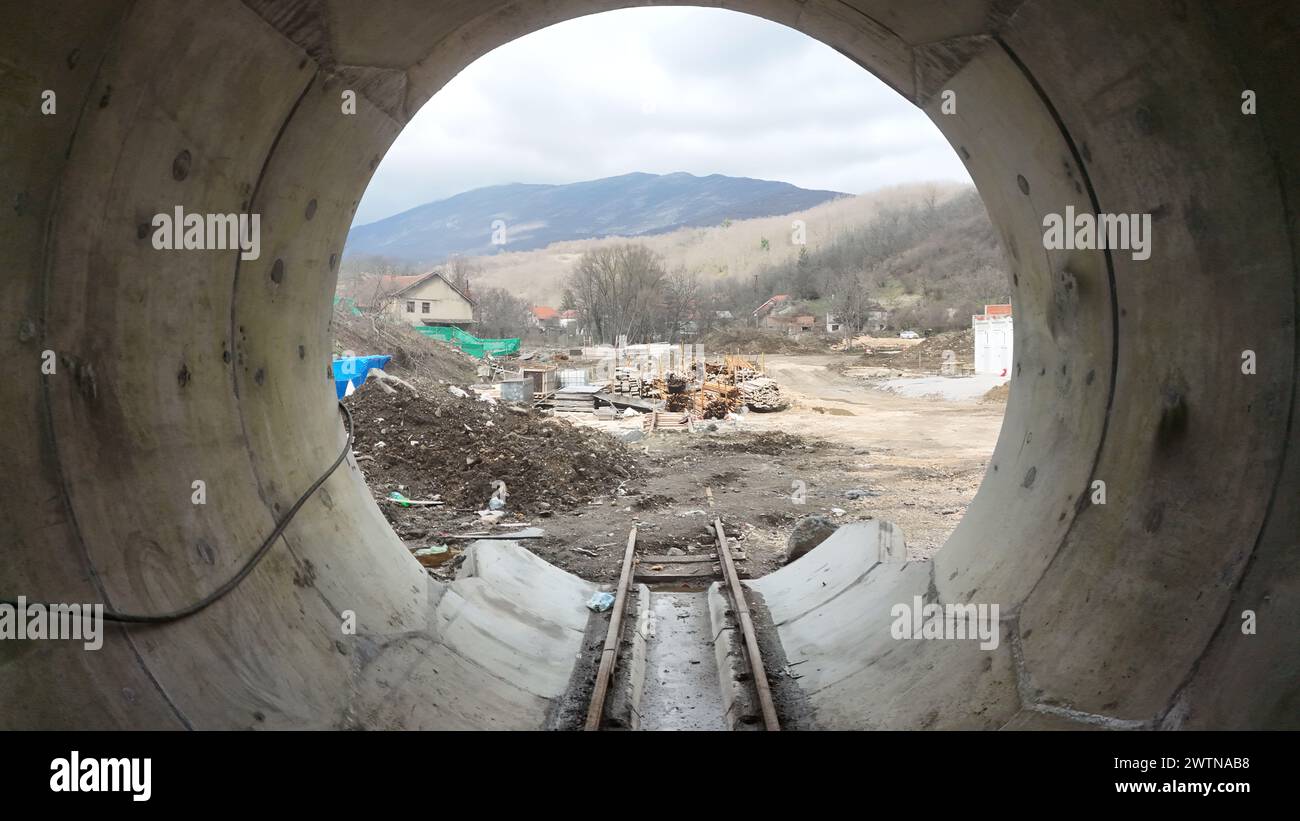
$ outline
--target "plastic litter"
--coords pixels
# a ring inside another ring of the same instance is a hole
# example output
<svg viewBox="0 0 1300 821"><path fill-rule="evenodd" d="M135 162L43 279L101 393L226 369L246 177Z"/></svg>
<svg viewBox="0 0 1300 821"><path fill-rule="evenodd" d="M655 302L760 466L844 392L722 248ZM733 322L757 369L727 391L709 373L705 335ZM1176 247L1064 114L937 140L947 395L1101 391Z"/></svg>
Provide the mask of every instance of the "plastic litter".
<svg viewBox="0 0 1300 821"><path fill-rule="evenodd" d="M596 592L589 600L586 606L591 610L595 612L603 612L611 608L615 600L615 596L611 593L607 592Z"/></svg>
<svg viewBox="0 0 1300 821"><path fill-rule="evenodd" d="M456 558L461 553L443 544L437 544L416 549L412 554L418 563L427 568L436 568Z"/></svg>
<svg viewBox="0 0 1300 821"><path fill-rule="evenodd" d="M372 368L382 369L393 358L389 355L376 355L372 356L346 357L332 360L333 377L336 385L336 394L339 399L353 392L365 382Z"/></svg>
<svg viewBox="0 0 1300 821"><path fill-rule="evenodd" d="M500 480L493 481L494 491L488 502L487 508L492 511L500 511L505 509L508 494L505 482Z"/></svg>

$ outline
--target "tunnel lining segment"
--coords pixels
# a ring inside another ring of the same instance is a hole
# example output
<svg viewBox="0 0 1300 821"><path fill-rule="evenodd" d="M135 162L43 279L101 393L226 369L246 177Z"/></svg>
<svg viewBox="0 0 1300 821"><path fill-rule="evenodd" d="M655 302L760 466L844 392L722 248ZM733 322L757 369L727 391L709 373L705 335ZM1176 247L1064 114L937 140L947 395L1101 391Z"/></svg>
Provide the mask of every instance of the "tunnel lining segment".
<svg viewBox="0 0 1300 821"><path fill-rule="evenodd" d="M1194 4L1103 1L1086 14L1063 0L896 5L885 0L738 0L725 6L793 26L846 55L923 106L965 158L1012 259L1018 376L989 476L948 545L911 583L956 603L991 598L1012 605L1034 702L1125 721L1240 727L1285 724L1288 693L1212 686L1249 672L1275 681L1295 666L1295 650L1273 632L1244 643L1228 628L1234 611L1270 599L1272 625L1295 625L1294 513L1283 501L1296 496L1296 147L1295 115L1266 110L1244 126L1227 98L1246 76L1277 100L1297 96L1275 33L1295 20L1248 9L1225 24ZM40 433L14 445L15 478L0 478L10 589L99 600L146 611L211 587L340 444L324 367L331 348L325 318L341 243L363 187L398 130L404 117L483 52L543 25L629 3L594 0L425 4L393 1L385 15L358 16L339 0L141 0L110 4L90 17L22 12L0 37L0 59L30 85L51 76L75 122L37 120L7 107L15 149L0 162L25 195L0 224L16 273L0 286L13 325L39 318L38 335L0 334L0 357L25 362L42 345L85 365L80 382L17 374L0 410L15 427ZM474 721L486 714L464 703L444 714L401 693L353 695L355 661L334 647L339 607L357 610L367 639L380 645L426 630L442 592L402 550L350 462L309 505L244 588L196 620L85 654L0 665L7 721L92 726L338 726L352 709L386 722L399 702L415 727ZM879 657L816 692L823 726L968 727L1027 721L1008 695L1009 655L986 657L933 646ZM265 216L265 257L248 263L151 256L139 247L135 226L179 197L198 209L228 212L248 199ZM1096 210L1156 211L1169 255L1141 269L1107 255L1040 253L1042 215L1071 204ZM1275 369L1227 391L1188 365L1190 349L1222 380L1224 349L1252 340ZM220 483L231 518L195 510L171 494L194 471ZM1180 631L1159 583L1217 606ZM1081 490L1098 475L1125 489L1103 510L1082 504ZM1088 599L1141 599L1149 633L1115 608L1089 613ZM954 118L937 112L930 85L956 88L963 102ZM537 714L535 699L510 696L500 706L524 727ZM338 117L337 94L348 83L360 86L358 118ZM1200 339L1181 333L1187 315L1218 306ZM846 592L820 618L877 605ZM181 387L158 349L174 350L194 378ZM924 675L931 667L969 685L964 698ZM1267 156L1279 197L1259 194L1260 156ZM194 157L183 185L168 166L182 147ZM109 504L108 487L160 501L152 511L128 498ZM1081 674L1110 663L1137 671L1129 677ZM76 67L63 44L76 42L96 68ZM1203 475L1207 453L1221 453L1220 478ZM410 670L426 670L428 654L408 647ZM817 639L859 653L848 634ZM265 276L275 259L284 259L283 282ZM1248 265L1227 255L1232 247L1255 251ZM68 684L55 693L41 684L53 675ZM320 201L313 220L302 218L306 200ZM1196 133L1170 134L1192 120Z"/></svg>

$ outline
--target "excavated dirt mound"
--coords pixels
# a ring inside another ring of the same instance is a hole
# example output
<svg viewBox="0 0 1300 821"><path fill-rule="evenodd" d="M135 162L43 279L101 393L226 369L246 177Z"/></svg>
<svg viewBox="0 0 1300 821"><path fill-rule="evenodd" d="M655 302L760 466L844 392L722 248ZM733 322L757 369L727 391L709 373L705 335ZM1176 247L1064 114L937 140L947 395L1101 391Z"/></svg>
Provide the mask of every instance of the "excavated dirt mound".
<svg viewBox="0 0 1300 821"><path fill-rule="evenodd" d="M825 441L803 437L782 432L769 431L755 434L743 434L723 440L706 440L701 446L706 450L725 453L743 453L772 456L788 455L795 452L815 450L827 446Z"/></svg>
<svg viewBox="0 0 1300 821"><path fill-rule="evenodd" d="M424 336L404 325L371 315L354 316L344 306L336 306L332 316L331 327L336 355L342 355L346 351L351 351L357 355L389 355L393 358L386 369L393 374L403 376L416 376L462 383L471 382L476 378L477 363L472 358L447 344Z"/></svg>
<svg viewBox="0 0 1300 821"><path fill-rule="evenodd" d="M728 328L715 330L707 335L700 341L707 353L732 353L754 355L766 353L773 354L793 354L815 352L823 352L829 347L827 343L810 336L798 339L784 334L752 328L735 326Z"/></svg>
<svg viewBox="0 0 1300 821"><path fill-rule="evenodd" d="M585 503L597 496L610 495L621 484L637 478L641 472L632 453L620 442L603 432L579 428L551 417L511 412L505 406L451 395L446 385L422 384L419 398L402 388L390 396L371 381L346 400L355 420L355 453L372 489L381 497L403 485L400 492L412 499L427 499L438 493L449 509L474 510L485 508L497 480L505 481L508 493L507 509L512 512L562 511Z"/></svg>
<svg viewBox="0 0 1300 821"><path fill-rule="evenodd" d="M859 360L859 364L933 373L941 373L945 360L944 355L946 351L953 351L953 365L973 364L974 346L974 329L967 328L962 330L939 333L900 350L901 345L891 345L880 348L869 347Z"/></svg>
<svg viewBox="0 0 1300 821"><path fill-rule="evenodd" d="M1010 382L994 387L987 391L980 401L985 404L992 404L1005 403L1009 400Z"/></svg>

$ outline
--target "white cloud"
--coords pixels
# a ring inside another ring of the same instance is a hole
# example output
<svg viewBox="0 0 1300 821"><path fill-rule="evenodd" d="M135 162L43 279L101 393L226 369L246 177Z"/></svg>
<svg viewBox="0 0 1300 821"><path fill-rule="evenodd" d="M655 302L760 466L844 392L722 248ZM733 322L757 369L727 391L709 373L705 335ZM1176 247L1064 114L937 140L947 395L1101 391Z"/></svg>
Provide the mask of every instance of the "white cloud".
<svg viewBox="0 0 1300 821"><path fill-rule="evenodd" d="M859 193L895 183L924 180L970 180L952 148L925 115L876 78L827 46L779 24L729 11L699 8L637 8L580 18L547 28L502 46L465 69L416 114L380 164L354 220L358 225L473 188L511 182L564 183L632 172L718 174L781 180L804 187Z"/></svg>

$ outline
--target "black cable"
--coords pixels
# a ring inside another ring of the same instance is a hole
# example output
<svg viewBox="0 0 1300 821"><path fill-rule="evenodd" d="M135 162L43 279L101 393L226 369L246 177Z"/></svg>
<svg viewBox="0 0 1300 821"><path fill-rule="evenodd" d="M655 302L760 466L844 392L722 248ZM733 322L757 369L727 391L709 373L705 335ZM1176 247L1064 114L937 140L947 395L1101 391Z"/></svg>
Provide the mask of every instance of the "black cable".
<svg viewBox="0 0 1300 821"><path fill-rule="evenodd" d="M234 576L214 591L195 603L171 612L157 615L121 613L106 609L103 615L103 621L131 624L162 624L177 621L199 612L219 600L238 586L265 556L293 519L296 514L305 503L323 484L349 455L353 443L354 425L351 411L340 401L338 407L342 410L347 422L347 440L342 451L334 462L299 498L256 551ZM0 603L18 607L17 602L10 599L0 599Z"/></svg>

